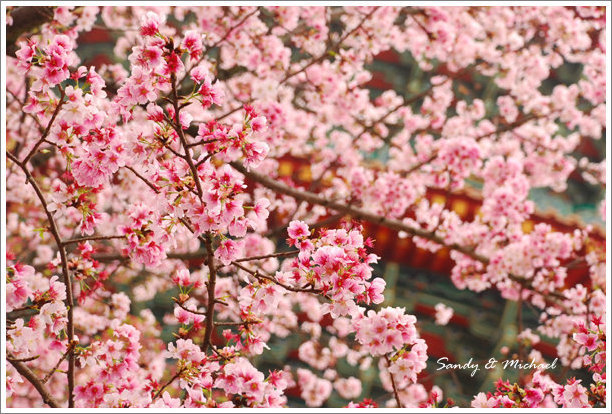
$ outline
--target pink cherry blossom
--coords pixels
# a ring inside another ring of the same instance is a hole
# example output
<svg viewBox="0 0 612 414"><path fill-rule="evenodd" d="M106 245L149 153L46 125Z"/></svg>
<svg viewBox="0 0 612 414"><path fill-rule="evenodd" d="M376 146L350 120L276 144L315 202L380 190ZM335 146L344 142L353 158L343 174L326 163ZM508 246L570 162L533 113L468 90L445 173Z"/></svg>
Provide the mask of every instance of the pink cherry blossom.
<svg viewBox="0 0 612 414"><path fill-rule="evenodd" d="M449 322L452 317L454 312L452 308L447 306L442 303L438 303L435 307L435 320L436 324L441 325L445 325Z"/></svg>

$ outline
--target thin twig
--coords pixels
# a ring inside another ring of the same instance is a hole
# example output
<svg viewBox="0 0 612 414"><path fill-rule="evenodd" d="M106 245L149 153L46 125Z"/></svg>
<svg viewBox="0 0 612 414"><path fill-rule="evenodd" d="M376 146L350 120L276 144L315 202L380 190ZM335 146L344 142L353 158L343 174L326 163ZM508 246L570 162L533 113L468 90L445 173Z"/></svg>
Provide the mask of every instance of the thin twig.
<svg viewBox="0 0 612 414"><path fill-rule="evenodd" d="M299 250L292 250L294 251L282 252L274 253L266 255L258 256L254 256L238 259L234 261L236 262L242 262L258 260L262 260L270 258L291 256L295 255L299 253Z"/></svg>
<svg viewBox="0 0 612 414"><path fill-rule="evenodd" d="M280 286L289 291L319 294L321 293L321 289L309 288L307 289L303 288L299 288L287 285L279 281L273 277L260 273L259 271L250 269L233 260L232 264L241 269L245 271L253 276L258 279L264 279L272 282Z"/></svg>
<svg viewBox="0 0 612 414"><path fill-rule="evenodd" d="M342 44L348 37L361 28L363 24L372 14L378 10L379 6L373 8L370 12L365 15L361 20L354 28L343 35L330 49L326 49L321 55L314 59L313 59L307 64L301 68L293 72L286 75L279 83L280 86L293 77L303 72L313 65L322 61L327 56L332 52L336 51L340 48Z"/></svg>
<svg viewBox="0 0 612 414"><path fill-rule="evenodd" d="M208 313L187 308L187 307L177 299L175 298L173 298L175 303L180 307L185 310L191 313L199 315L205 315Z"/></svg>
<svg viewBox="0 0 612 414"><path fill-rule="evenodd" d="M61 93L59 101L53 113L51 118L48 123L46 128L38 142L34 146L31 150L26 156L22 162L24 167L36 152L39 146L43 143L50 132L52 126L55 120L65 101L64 100L65 94L65 90L60 86L59 88Z"/></svg>
<svg viewBox="0 0 612 414"><path fill-rule="evenodd" d="M532 120L537 119L543 117L538 115L529 114L518 120L510 124L501 126L495 130L488 133L485 133L474 138L475 141L479 141L485 138L488 138L494 135L505 132L511 131L519 127ZM400 172L400 175L405 178L407 176L418 170L422 167L432 162L437 159L438 155L438 151L434 150L432 154L426 159L416 164L409 169L404 171Z"/></svg>
<svg viewBox="0 0 612 414"><path fill-rule="evenodd" d="M159 389L152 399L154 401L158 398L159 398L162 392L173 382L178 378L179 378L181 374L185 371L185 368L183 368L180 370L169 380Z"/></svg>
<svg viewBox="0 0 612 414"><path fill-rule="evenodd" d="M191 68L189 70L181 80L181 82L189 76L192 70L200 64L206 57L209 52L213 49L217 47L228 38L231 33L236 29L246 22L250 17L259 12L259 7L247 14L236 24L227 30L225 34L217 41L213 45L206 47L202 54L202 56L196 64Z"/></svg>
<svg viewBox="0 0 612 414"><path fill-rule="evenodd" d="M262 322L260 321L241 321L239 322L214 322L214 325L218 327L225 326L230 326L228 327L237 326L246 326L254 324L258 324Z"/></svg>
<svg viewBox="0 0 612 414"><path fill-rule="evenodd" d="M449 80L447 79L437 84L432 84L427 88L421 92L409 98L404 98L401 103L389 109L388 111L375 121L369 125L365 125L362 121L358 120L356 121L365 128L353 139L353 143L354 142L358 141L365 133L373 130L376 125L380 123L385 121L388 117L397 111L401 108L412 104L418 100L425 97L431 93L435 87L440 86Z"/></svg>
<svg viewBox="0 0 612 414"><path fill-rule="evenodd" d="M384 355L387 363L388 372L390 377L393 390L395 399L398 406L398 408L403 408L399 395L395 381L393 374L389 371L391 364L388 356Z"/></svg>
<svg viewBox="0 0 612 414"><path fill-rule="evenodd" d="M209 271L209 280L207 284L208 302L207 307L205 333L204 339L202 347L204 352L206 352L211 343L213 326L215 298L216 269L214 255L214 251L212 245L212 237L209 232L205 234L205 246L207 253L207 263Z"/></svg>
<svg viewBox="0 0 612 414"><path fill-rule="evenodd" d="M201 140L197 142L189 144L188 145L189 148L196 146L204 145L216 142L219 140L216 137L215 139Z"/></svg>
<svg viewBox="0 0 612 414"><path fill-rule="evenodd" d="M174 128L178 135L185 152L185 159L187 162L191 171L198 193L200 200L202 200L203 195L203 191L197 170L193 162L193 160L190 154L188 144L185 137L184 132L180 124L180 111L176 80L176 76L173 72L171 75L172 93L172 102L174 109L175 122L170 122L171 126Z"/></svg>
<svg viewBox="0 0 612 414"><path fill-rule="evenodd" d="M43 384L45 384L59 368L60 364L67 358L69 354L73 349L77 342L76 341L72 341L69 345L67 350L66 351L58 361L56 365L54 367L45 377L42 381Z"/></svg>
<svg viewBox="0 0 612 414"><path fill-rule="evenodd" d="M23 358L14 358L7 356L7 360L17 362L29 362L35 360L39 358L39 354L35 356Z"/></svg>
<svg viewBox="0 0 612 414"><path fill-rule="evenodd" d="M157 194L161 193L160 192L159 188L154 184L152 183L142 175L135 170L135 169L131 167L126 165L125 167L133 173L150 188Z"/></svg>
<svg viewBox="0 0 612 414"><path fill-rule="evenodd" d="M102 240L121 239L125 238L125 236L123 235L112 235L108 236L91 236L87 237L79 238L64 240L61 245L67 246L67 245L79 243L89 241L98 241Z"/></svg>

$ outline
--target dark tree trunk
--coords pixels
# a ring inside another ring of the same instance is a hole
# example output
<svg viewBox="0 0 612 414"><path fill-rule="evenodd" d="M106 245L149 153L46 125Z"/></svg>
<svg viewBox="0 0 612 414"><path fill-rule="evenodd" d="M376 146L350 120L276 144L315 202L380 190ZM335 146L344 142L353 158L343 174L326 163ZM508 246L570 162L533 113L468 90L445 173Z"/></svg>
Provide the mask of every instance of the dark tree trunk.
<svg viewBox="0 0 612 414"><path fill-rule="evenodd" d="M23 7L17 7L12 10L10 14L13 19L13 25L7 25L6 32L6 47L7 55L15 57L15 53L18 49L16 42L22 34L31 32L38 27L52 20L54 13L54 7L42 6L27 6Z"/></svg>

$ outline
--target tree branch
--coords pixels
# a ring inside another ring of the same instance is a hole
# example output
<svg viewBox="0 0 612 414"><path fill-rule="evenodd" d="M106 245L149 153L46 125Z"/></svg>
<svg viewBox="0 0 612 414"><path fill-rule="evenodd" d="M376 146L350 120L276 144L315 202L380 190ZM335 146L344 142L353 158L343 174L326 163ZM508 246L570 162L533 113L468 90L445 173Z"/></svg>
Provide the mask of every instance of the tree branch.
<svg viewBox="0 0 612 414"><path fill-rule="evenodd" d="M367 125L363 122L359 120L357 122L362 125L363 129L353 140L354 143L358 141L366 132L371 132L375 127L378 124L385 121L388 117L403 107L408 106L412 104L422 98L426 97L432 92L434 88L440 86L449 80L447 79L437 84L432 84L427 88L421 92L409 98L403 98L401 103L391 108L379 118L371 123L370 125Z"/></svg>
<svg viewBox="0 0 612 414"><path fill-rule="evenodd" d="M403 408L401 402L396 384L393 375L389 370L389 369L391 365L389 358L385 354L385 358L387 363L388 372L390 377L393 390L395 399L398 406L398 408Z"/></svg>
<svg viewBox="0 0 612 414"><path fill-rule="evenodd" d="M181 374L185 371L185 368L182 368L167 382L160 388L154 396L153 395L152 401L154 401L161 396L161 393L173 382L178 378L179 378Z"/></svg>
<svg viewBox="0 0 612 414"><path fill-rule="evenodd" d="M228 326L226 327L234 327L245 326L245 327L249 325L258 324L262 322L260 321L242 321L238 322L213 322L216 327Z"/></svg>
<svg viewBox="0 0 612 414"><path fill-rule="evenodd" d="M69 354L74 348L77 342L75 341L71 341L67 350L66 351L58 361L54 367L45 377L42 381L43 384L45 384L59 368L60 364L67 358Z"/></svg>
<svg viewBox="0 0 612 414"><path fill-rule="evenodd" d="M206 57L209 52L213 49L217 47L227 39L232 32L246 22L250 17L259 12L259 7L251 12L247 13L238 23L228 29L224 35L216 42L212 45L206 47L202 54L202 56L197 63L191 68L189 70L182 79L180 83L190 75L192 70L200 64Z"/></svg>
<svg viewBox="0 0 612 414"><path fill-rule="evenodd" d="M299 253L299 250L292 250L294 251L282 252L274 253L266 255L259 256L255 256L247 257L235 260L234 262L242 262L258 260L262 260L270 258L279 257L284 257L291 256L295 255Z"/></svg>
<svg viewBox="0 0 612 414"><path fill-rule="evenodd" d="M89 241L112 240L110 239L122 239L126 237L123 235L111 235L107 236L94 236L79 238L64 240L61 244L65 246L67 245L79 243Z"/></svg>
<svg viewBox="0 0 612 414"><path fill-rule="evenodd" d="M280 86L293 77L303 72L313 65L322 61L330 52L334 52L338 50L346 39L355 32L361 28L363 24L373 13L377 11L380 6L378 6L373 8L370 12L365 15L357 25L356 27L346 33L330 48L301 68L293 72L287 74L279 83Z"/></svg>
<svg viewBox="0 0 612 414"><path fill-rule="evenodd" d="M206 313L206 321L204 341L202 347L204 352L206 352L211 343L211 340L213 328L213 324L215 300L216 269L214 259L214 251L212 247L212 238L210 233L206 233L205 240L205 246L207 253L207 263L209 270L209 280L207 284L208 301Z"/></svg>
<svg viewBox="0 0 612 414"><path fill-rule="evenodd" d="M21 376L25 377L36 389L42 398L44 403L53 408L60 408L60 404L51 395L44 385L40 380L27 366L24 362L17 361L9 358L6 358L13 366Z"/></svg>
<svg viewBox="0 0 612 414"><path fill-rule="evenodd" d="M65 95L65 91L61 86L59 87L61 94L58 103L41 137L38 141L26 156L22 162L24 167L36 152L39 146L43 143L50 132L50 130L55 120L65 101L64 100Z"/></svg>
<svg viewBox="0 0 612 414"><path fill-rule="evenodd" d="M176 298L173 298L174 302L180 307L186 311L187 311L194 314L201 315L205 315L208 313L190 309L188 308Z"/></svg>
<svg viewBox="0 0 612 414"><path fill-rule="evenodd" d="M364 209L351 206L343 203L328 199L317 194L304 190L294 188L273 179L268 176L252 171L247 170L240 162L235 161L230 163L231 166L252 180L276 192L290 196L298 200L304 201L348 214L354 217L398 231L403 231L413 236L417 236L426 239L450 249L461 253L486 266L490 262L489 258L477 253L472 247L459 245L455 243L449 244L445 242L443 238L431 232L418 228L412 227L401 221L387 218L370 212ZM546 297L533 288L526 279L517 277L516 275L510 275L509 278L527 288ZM549 292L551 303L563 308L565 307L558 301L566 298L561 294L556 292Z"/></svg>
<svg viewBox="0 0 612 414"><path fill-rule="evenodd" d="M307 289L303 288L299 288L287 285L279 281L273 277L263 274L256 270L252 270L240 264L235 261L231 264L245 271L253 276L258 279L264 279L272 282L280 286L289 291L295 292L312 293L317 294L321 293L321 289L309 288Z"/></svg>
<svg viewBox="0 0 612 414"><path fill-rule="evenodd" d="M403 231L414 236L418 236L459 252L471 258L484 264L488 264L490 259L475 252L472 248L455 244L446 244L443 238L425 230L412 227L398 220L390 219L370 212L364 209L355 207L331 200L314 193L294 188L273 179L263 174L253 171L247 170L241 163L234 161L229 164L247 177L266 187L279 193L287 195L297 199L351 215L354 217L387 227L394 230Z"/></svg>
<svg viewBox="0 0 612 414"><path fill-rule="evenodd" d="M25 175L27 180L33 188L41 204L49 222L49 229L54 239L60 254L62 266L63 282L66 287L66 298L65 303L68 310L67 335L69 343L73 340L74 336L73 301L73 296L71 280L69 272L65 248L58 229L52 214L49 209L45 198L41 190L24 163L20 162L11 154L8 151L6 154L8 158L21 168ZM69 348L68 362L69 360L68 377L68 400L70 408L74 407L74 398L73 394L74 388L74 377L75 365L74 350Z"/></svg>
<svg viewBox="0 0 612 414"><path fill-rule="evenodd" d="M171 126L174 128L178 135L185 152L185 159L189 166L197 189L200 201L202 200L203 192L197 170L189 151L189 147L185 137L184 132L180 124L180 110L178 102L178 98L176 80L176 76L173 72L171 75L172 93L172 102L175 114L175 122L170 122Z"/></svg>

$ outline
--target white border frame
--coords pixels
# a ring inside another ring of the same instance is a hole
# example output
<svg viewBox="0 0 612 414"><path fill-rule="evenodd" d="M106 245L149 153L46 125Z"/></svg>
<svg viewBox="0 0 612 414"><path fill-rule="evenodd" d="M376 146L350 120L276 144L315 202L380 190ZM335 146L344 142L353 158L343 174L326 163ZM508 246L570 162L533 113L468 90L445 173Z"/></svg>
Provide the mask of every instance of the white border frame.
<svg viewBox="0 0 612 414"><path fill-rule="evenodd" d="M472 5L515 6L559 6L590 5L606 7L606 23L610 22L610 3L606 1L539 1L535 2L523 1L383 1L247 1L174 1L164 2L164 5L181 6L243 6L266 5L315 6L361 6L374 3L397 6L463 6ZM3 69L1 76L2 80L1 104L2 136L0 166L2 173L2 180L0 188L0 197L2 201L0 231L2 235L0 259L1 267L4 274L6 267L6 242L5 238L6 214L6 146L4 142L6 138L6 44L6 7L20 5L36 6L51 5L61 6L65 5L100 6L101 1L3 1L1 5L1 40L2 56L1 65ZM68 408L6 408L6 348L5 331L6 327L5 298L6 291L5 276L3 276L1 290L1 317L2 325L1 368L2 386L0 393L2 412L21 413L65 412ZM606 61L606 137L601 139L606 139L606 181L610 183L611 117L611 66L609 57ZM408 409L390 408L369 409L297 408L283 408L279 409L266 409L265 412L282 413L307 412L326 412L337 413L350 411L367 412L416 412L433 410L413 408ZM141 408L119 409L85 408L75 408L70 411L88 413L113 411L114 412L148 413L155 412L196 412L201 413L203 409L163 409ZM611 223L608 219L605 225L606 233L606 275L607 293L611 290L611 263L607 259L610 254L610 240L607 236L611 229ZM569 409L573 412L608 413L611 407L610 378L607 374L606 395L606 408ZM606 321L607 331L607 360L606 373L610 374L610 307L612 292L606 296L607 304ZM104 1L102 6L141 6L155 4L155 1ZM490 412L496 409L468 408L438 408L437 411L469 412ZM520 409L498 409L507 412L548 412L550 409L539 409L524 408ZM257 410L244 408L226 409L216 408L214 412L241 412ZM611 31L606 28L606 55L610 55L607 50L611 45ZM609 212L611 197L610 188L606 186L606 211ZM559 408L554 410L568 410Z"/></svg>

